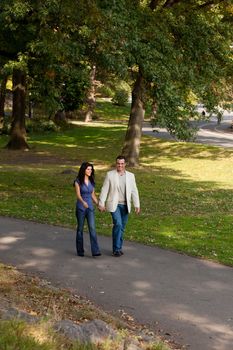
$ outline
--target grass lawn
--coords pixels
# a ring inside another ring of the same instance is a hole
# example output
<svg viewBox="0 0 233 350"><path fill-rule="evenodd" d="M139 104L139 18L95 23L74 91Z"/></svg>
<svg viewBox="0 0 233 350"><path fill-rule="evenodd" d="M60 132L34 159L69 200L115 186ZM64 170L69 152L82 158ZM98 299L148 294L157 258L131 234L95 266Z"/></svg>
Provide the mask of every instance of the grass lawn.
<svg viewBox="0 0 233 350"><path fill-rule="evenodd" d="M179 143L155 139L143 135L141 147L140 167L131 170L135 173L140 194L142 211L140 215L131 214L127 228L125 238L143 243L177 251L191 255L205 258L233 266L233 240L232 236L233 218L233 150L190 143ZM98 122L87 125L81 124L74 126L62 133L40 134L29 135L28 140L32 148L29 152L8 151L2 148L6 144L7 138L2 135L0 139L0 197L0 215L21 218L71 227L75 229L76 221L74 213L75 203L75 197L72 185L75 174L71 171L77 171L81 162L87 160L94 162L96 173L96 190L98 195L106 172L113 165L115 157L120 153L125 133L126 125L102 123ZM111 235L111 219L109 213L100 213L96 210L96 222L98 234Z"/></svg>

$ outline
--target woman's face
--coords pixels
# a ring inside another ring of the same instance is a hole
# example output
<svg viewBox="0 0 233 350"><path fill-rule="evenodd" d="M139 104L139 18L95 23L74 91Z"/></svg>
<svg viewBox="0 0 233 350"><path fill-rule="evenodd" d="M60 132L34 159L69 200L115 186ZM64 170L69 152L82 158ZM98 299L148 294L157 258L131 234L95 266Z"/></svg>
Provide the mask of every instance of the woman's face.
<svg viewBox="0 0 233 350"><path fill-rule="evenodd" d="M85 171L85 175L89 177L90 177L90 176L92 172L92 167L90 166L88 166Z"/></svg>

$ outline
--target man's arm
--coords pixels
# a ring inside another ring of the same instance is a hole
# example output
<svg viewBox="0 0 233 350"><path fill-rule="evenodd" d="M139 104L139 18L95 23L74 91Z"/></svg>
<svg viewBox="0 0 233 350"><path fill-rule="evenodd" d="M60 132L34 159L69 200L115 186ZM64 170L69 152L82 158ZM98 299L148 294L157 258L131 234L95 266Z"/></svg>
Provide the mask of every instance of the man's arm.
<svg viewBox="0 0 233 350"><path fill-rule="evenodd" d="M105 204L107 197L109 189L110 183L109 179L109 175L107 172L107 174L104 181L99 198L99 202L98 206L101 211L105 210Z"/></svg>
<svg viewBox="0 0 233 350"><path fill-rule="evenodd" d="M132 184L132 199L135 209L136 214L139 214L140 212L140 203L138 189L136 183L135 177L133 173Z"/></svg>

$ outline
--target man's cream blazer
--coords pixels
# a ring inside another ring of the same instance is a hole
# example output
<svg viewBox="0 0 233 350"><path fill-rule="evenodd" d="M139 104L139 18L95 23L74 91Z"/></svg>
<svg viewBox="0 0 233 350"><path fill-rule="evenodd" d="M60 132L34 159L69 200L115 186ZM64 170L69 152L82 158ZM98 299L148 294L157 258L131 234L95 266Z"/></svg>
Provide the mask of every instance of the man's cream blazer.
<svg viewBox="0 0 233 350"><path fill-rule="evenodd" d="M119 182L119 176L116 170L112 170L107 173L103 184L99 198L99 205L103 207L105 206L107 211L111 212L115 212L118 204ZM139 208L140 206L139 196L134 174L130 172L126 171L126 198L128 210L129 214L131 210L131 200L132 200L135 208Z"/></svg>

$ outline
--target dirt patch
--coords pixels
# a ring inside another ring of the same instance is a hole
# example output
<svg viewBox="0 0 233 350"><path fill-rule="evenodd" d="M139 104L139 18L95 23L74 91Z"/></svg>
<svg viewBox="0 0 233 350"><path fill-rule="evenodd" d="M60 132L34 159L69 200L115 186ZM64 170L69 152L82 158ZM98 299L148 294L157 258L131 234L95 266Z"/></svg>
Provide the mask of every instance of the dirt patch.
<svg viewBox="0 0 233 350"><path fill-rule="evenodd" d="M58 157L47 153L45 152L40 152L35 150L31 150L27 151L21 150L13 151L5 149L2 149L0 153L0 162L1 164L10 165L33 164L43 164L62 165L66 165L75 166L80 165L79 161L73 160L68 160L62 157Z"/></svg>

